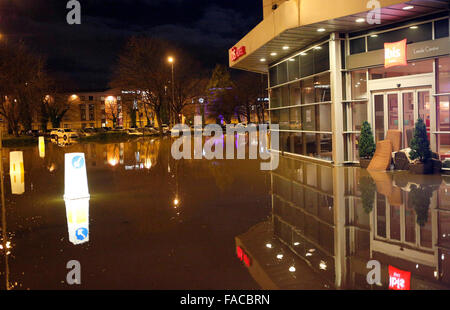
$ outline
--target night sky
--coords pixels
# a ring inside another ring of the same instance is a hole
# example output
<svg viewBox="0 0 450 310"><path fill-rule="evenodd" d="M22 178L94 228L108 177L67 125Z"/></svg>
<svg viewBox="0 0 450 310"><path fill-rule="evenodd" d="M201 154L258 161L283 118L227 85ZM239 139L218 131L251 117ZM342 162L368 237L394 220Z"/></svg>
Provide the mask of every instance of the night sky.
<svg viewBox="0 0 450 310"><path fill-rule="evenodd" d="M118 54L129 36L136 35L144 35L160 37L177 43L196 57L203 63L206 69L212 69L216 63L228 64L227 50L262 20L262 0L80 0L82 21L82 25L67 25L66 16L69 11L66 7L67 0L0 0L0 31L8 42L23 39L34 51L47 57L48 70L69 81L78 89L93 90L107 88Z"/></svg>

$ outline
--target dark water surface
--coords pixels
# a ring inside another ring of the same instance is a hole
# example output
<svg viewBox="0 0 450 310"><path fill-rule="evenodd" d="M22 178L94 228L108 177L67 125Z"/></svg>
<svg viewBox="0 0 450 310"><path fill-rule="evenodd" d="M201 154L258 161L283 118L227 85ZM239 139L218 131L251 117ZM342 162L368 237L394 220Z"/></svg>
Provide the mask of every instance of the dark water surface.
<svg viewBox="0 0 450 310"><path fill-rule="evenodd" d="M0 288L5 289L7 280L12 289L325 289L342 288L387 289L389 285L389 266L411 273L410 289L450 288L450 176L412 176L406 172L386 173L369 173L358 168L338 168L282 157L278 169L272 172L260 171L260 160L174 160L170 154L171 138L159 139L142 139L124 143L100 144L76 144L62 147L47 142L44 157L40 157L38 147L3 150L6 203L5 216L7 249L0 249ZM85 152L90 197L89 206L89 241L76 245L69 241L69 227L64 196L64 153ZM66 282L66 263L77 259L81 264L82 284L70 286ZM366 280L368 261L374 259L381 263L381 285L369 285ZM24 174L14 173L10 167L10 151L23 151ZM237 257L237 247L241 260Z"/></svg>

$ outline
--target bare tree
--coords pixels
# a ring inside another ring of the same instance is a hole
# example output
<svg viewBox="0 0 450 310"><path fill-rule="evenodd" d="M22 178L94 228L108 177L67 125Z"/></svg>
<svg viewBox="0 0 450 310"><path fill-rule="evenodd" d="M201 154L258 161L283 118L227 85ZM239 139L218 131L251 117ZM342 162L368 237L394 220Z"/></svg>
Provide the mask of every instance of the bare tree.
<svg viewBox="0 0 450 310"><path fill-rule="evenodd" d="M264 121L265 106L263 98L265 98L264 79L261 75L253 73L242 73L237 79L235 85L236 85L235 89L237 98L239 102L240 108L238 109L240 116L244 116L249 124L251 122L251 118L252 110L256 114L259 122Z"/></svg>
<svg viewBox="0 0 450 310"><path fill-rule="evenodd" d="M44 62L42 58L32 54L22 41L17 44L0 44L0 114L8 123L8 130L15 135L19 135L20 123L27 130L31 129L34 114L36 115L43 100L47 85L48 80L44 71Z"/></svg>
<svg viewBox="0 0 450 310"><path fill-rule="evenodd" d="M139 100L154 112L161 131L161 113L164 105L168 105L167 89L170 78L170 69L167 63L167 56L170 52L170 48L167 42L153 38L143 37L132 37L127 43L119 58L115 77L111 83L111 86L132 91L139 95Z"/></svg>

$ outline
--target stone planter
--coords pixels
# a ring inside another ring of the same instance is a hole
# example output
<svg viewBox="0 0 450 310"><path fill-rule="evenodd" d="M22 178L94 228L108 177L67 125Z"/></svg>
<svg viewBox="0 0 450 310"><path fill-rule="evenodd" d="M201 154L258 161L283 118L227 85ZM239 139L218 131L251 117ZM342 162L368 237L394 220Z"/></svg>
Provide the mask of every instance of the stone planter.
<svg viewBox="0 0 450 310"><path fill-rule="evenodd" d="M442 174L446 175L450 175L450 168L442 168Z"/></svg>
<svg viewBox="0 0 450 310"><path fill-rule="evenodd" d="M433 162L430 160L424 163L421 162L411 163L409 169L410 172L416 174L432 174L433 172Z"/></svg>
<svg viewBox="0 0 450 310"><path fill-rule="evenodd" d="M360 161L360 167L363 168L367 168L369 165L371 161L371 159L367 159L361 158Z"/></svg>
<svg viewBox="0 0 450 310"><path fill-rule="evenodd" d="M410 162L407 156L404 152L400 151L401 152L396 152L394 156L394 164L395 170L409 170L410 164Z"/></svg>

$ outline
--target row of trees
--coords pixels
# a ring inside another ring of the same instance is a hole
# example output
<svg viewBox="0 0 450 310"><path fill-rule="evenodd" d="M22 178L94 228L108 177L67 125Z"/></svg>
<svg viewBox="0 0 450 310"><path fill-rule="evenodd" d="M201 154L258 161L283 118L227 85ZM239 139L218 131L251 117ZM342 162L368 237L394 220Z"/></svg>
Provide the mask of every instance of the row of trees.
<svg viewBox="0 0 450 310"><path fill-rule="evenodd" d="M122 102L122 109L136 119L136 112L144 110L148 121L155 116L159 124L169 122L173 124L181 122L180 115L184 113L187 107L199 102L198 98L203 98L211 117L230 123L232 117L236 116L249 122L252 109L256 106L260 107L258 117L259 121L264 121L264 103L258 99L264 96L264 80L261 75L249 73L241 74L234 81L225 66L218 65L211 76L194 57L179 48L172 46L167 42L155 38L143 37L131 37L120 54L110 83L110 87L128 91ZM47 129L47 123L51 122L53 127L60 127L61 120L71 107L73 102L61 86L65 84L49 75L45 68L45 59L32 53L22 42L15 44L0 44L0 116L7 124L9 133L18 135L21 129L31 130L33 122L39 121L43 129ZM117 119L120 112L117 104L105 102L105 107L111 119ZM169 55L175 59L174 84L172 86L172 77L170 65L167 60ZM175 95L172 99L172 89Z"/></svg>
<svg viewBox="0 0 450 310"><path fill-rule="evenodd" d="M127 102L140 102L147 117L149 113L154 113L159 124L168 121L173 124L181 122L180 115L185 113L187 107L197 103L199 98L203 98L210 115L218 120L222 119L229 124L234 116L248 121L255 106L259 121L264 121L264 101L258 100L265 96L264 78L260 75L251 73L242 73L233 81L230 73L224 65L217 65L211 76L202 68L201 64L190 55L181 49L171 46L166 42L158 39L145 37L132 37L120 55L117 67L111 84L112 88L126 89L135 97ZM174 101L172 97L172 80L170 66L167 60L169 55L173 57L175 61L174 90ZM138 108L129 106L129 112Z"/></svg>
<svg viewBox="0 0 450 310"><path fill-rule="evenodd" d="M58 87L58 83L53 79L49 75L45 70L45 59L32 53L22 41L16 44L8 43L0 43L0 115L3 121L7 123L8 133L18 136L22 127L25 131L31 130L34 119L39 118L45 130L47 125L50 120L54 127L58 127L61 120L70 107L67 97L63 96Z"/></svg>

